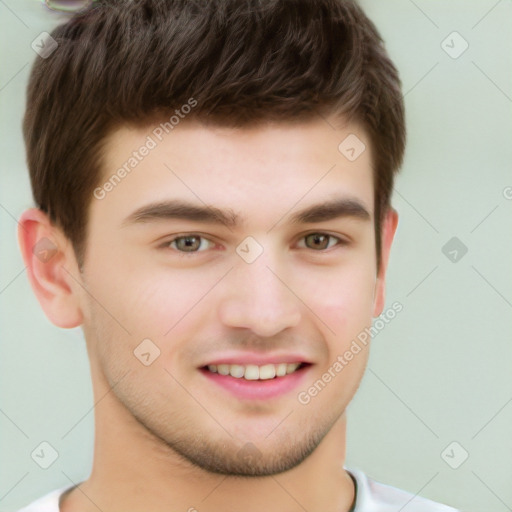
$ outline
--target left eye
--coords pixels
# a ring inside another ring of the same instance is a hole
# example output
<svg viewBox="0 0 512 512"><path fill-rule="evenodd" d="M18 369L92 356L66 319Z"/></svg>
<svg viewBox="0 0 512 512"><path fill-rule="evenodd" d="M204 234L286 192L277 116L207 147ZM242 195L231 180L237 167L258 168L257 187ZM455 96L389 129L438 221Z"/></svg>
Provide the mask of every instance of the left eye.
<svg viewBox="0 0 512 512"><path fill-rule="evenodd" d="M303 239L305 242L306 248L323 250L330 248L338 243L341 245L345 245L347 243L345 241L335 236L324 233L311 233L304 236ZM335 243L330 244L330 241L334 241Z"/></svg>
<svg viewBox="0 0 512 512"><path fill-rule="evenodd" d="M167 248L171 248L182 253L193 253L202 252L215 244L213 242L202 236L195 234L189 234L176 237L163 245ZM311 233L301 238L301 242L304 241L304 245L298 245L301 247L320 251L328 249L338 244L343 245L348 244L343 239L324 233Z"/></svg>

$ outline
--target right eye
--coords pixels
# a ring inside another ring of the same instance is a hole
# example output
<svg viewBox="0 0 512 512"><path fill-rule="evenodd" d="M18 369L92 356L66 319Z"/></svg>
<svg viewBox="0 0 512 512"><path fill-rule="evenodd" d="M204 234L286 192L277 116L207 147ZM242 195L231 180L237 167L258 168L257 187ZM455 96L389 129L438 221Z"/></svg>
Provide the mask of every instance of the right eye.
<svg viewBox="0 0 512 512"><path fill-rule="evenodd" d="M164 249L171 249L182 254L202 252L209 248L209 244L213 244L213 242L198 234L186 234L177 236L159 246Z"/></svg>

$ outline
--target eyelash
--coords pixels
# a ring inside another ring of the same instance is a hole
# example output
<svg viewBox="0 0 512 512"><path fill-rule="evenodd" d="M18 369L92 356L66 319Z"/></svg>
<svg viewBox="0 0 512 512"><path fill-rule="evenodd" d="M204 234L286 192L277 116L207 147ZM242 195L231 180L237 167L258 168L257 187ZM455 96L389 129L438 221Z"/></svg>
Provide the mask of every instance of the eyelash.
<svg viewBox="0 0 512 512"><path fill-rule="evenodd" d="M215 243L210 240L202 235L195 233L189 233L182 235L176 236L170 240L167 241L160 246L160 248L165 249L169 249L175 252L184 257L188 257L205 252L204 250L202 251L198 250L194 251L181 251L177 249L171 248L170 245L180 239L184 238L193 237L197 237L203 240L207 240L208 242ZM309 247L302 247L317 253L323 253L337 246L347 246L351 243L344 239L328 233L316 231L305 234L301 237L301 241L311 235L322 235L339 241L331 247L324 249L317 250L308 248Z"/></svg>

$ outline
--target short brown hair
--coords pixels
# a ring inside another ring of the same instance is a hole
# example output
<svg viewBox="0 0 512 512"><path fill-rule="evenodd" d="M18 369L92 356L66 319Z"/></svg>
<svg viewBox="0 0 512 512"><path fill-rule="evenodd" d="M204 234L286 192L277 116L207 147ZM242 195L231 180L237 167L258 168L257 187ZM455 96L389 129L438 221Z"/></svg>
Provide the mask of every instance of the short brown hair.
<svg viewBox="0 0 512 512"><path fill-rule="evenodd" d="M83 262L86 241L88 213L94 189L102 179L102 152L106 138L117 125L147 125L153 120L166 118L193 96L198 104L187 117L209 123L242 127L264 120L291 121L335 114L348 121L360 122L368 135L373 157L375 228L378 269L380 264L382 222L389 205L395 175L402 163L406 138L404 106L398 72L386 52L383 41L374 24L353 0L100 0L51 32L59 47L47 58L38 57L31 72L23 127L34 200L71 241L80 266Z"/></svg>

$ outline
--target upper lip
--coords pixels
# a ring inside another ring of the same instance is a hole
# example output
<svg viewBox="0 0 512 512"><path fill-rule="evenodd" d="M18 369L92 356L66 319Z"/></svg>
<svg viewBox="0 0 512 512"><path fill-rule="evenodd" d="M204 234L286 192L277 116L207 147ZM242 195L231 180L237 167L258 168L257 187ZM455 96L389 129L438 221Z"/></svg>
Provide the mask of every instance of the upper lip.
<svg viewBox="0 0 512 512"><path fill-rule="evenodd" d="M312 363L304 355L297 353L282 353L266 354L245 352L243 353L237 352L239 353L231 353L219 356L202 365L201 367L210 365L229 364L236 364L244 366L250 364L260 366L268 364L293 363Z"/></svg>

